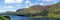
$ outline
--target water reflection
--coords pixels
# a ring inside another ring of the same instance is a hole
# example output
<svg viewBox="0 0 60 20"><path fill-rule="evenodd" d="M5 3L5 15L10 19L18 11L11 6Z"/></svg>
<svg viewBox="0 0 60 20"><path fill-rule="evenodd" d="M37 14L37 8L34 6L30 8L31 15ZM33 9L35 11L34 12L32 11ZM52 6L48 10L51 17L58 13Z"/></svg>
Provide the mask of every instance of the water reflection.
<svg viewBox="0 0 60 20"><path fill-rule="evenodd" d="M60 18L56 18L58 19L54 18L31 18L19 16L10 16L11 18L11 20L60 20Z"/></svg>

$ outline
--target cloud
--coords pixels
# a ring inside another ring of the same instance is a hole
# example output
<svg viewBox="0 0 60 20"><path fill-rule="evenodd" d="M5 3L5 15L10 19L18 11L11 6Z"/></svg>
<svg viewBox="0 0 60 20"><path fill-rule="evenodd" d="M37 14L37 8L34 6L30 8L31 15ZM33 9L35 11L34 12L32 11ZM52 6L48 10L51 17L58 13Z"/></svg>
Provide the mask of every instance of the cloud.
<svg viewBox="0 0 60 20"><path fill-rule="evenodd" d="M16 5L17 7L22 5Z"/></svg>
<svg viewBox="0 0 60 20"><path fill-rule="evenodd" d="M27 4L25 8L29 8L31 6L35 4L29 4L29 7Z"/></svg>
<svg viewBox="0 0 60 20"><path fill-rule="evenodd" d="M16 0L16 3L20 3L24 1L22 0Z"/></svg>
<svg viewBox="0 0 60 20"><path fill-rule="evenodd" d="M8 11L16 12L16 10L0 10L0 13Z"/></svg>
<svg viewBox="0 0 60 20"><path fill-rule="evenodd" d="M16 12L16 10L5 10L8 11Z"/></svg>
<svg viewBox="0 0 60 20"><path fill-rule="evenodd" d="M5 0L4 3L9 3L7 4L16 3L20 3L24 1L22 0Z"/></svg>
<svg viewBox="0 0 60 20"><path fill-rule="evenodd" d="M27 4L32 3L28 0L26 0L25 3Z"/></svg>
<svg viewBox="0 0 60 20"><path fill-rule="evenodd" d="M30 8L27 6L25 7L23 8Z"/></svg>
<svg viewBox="0 0 60 20"><path fill-rule="evenodd" d="M55 1L53 0L43 0L41 1L48 2Z"/></svg>
<svg viewBox="0 0 60 20"><path fill-rule="evenodd" d="M4 8L9 8L10 9L14 7L12 6L4 6Z"/></svg>
<svg viewBox="0 0 60 20"><path fill-rule="evenodd" d="M3 2L8 3L15 3L15 0L6 0Z"/></svg>
<svg viewBox="0 0 60 20"><path fill-rule="evenodd" d="M16 6L18 7L23 5L17 4Z"/></svg>
<svg viewBox="0 0 60 20"><path fill-rule="evenodd" d="M29 6L35 5L33 4L29 4Z"/></svg>
<svg viewBox="0 0 60 20"><path fill-rule="evenodd" d="M22 8L28 8L33 5L35 4L30 4L28 5L27 5L24 7Z"/></svg>
<svg viewBox="0 0 60 20"><path fill-rule="evenodd" d="M1 13L6 11L0 10L0 14Z"/></svg>
<svg viewBox="0 0 60 20"><path fill-rule="evenodd" d="M28 0L26 0L25 3L26 3L26 7L23 8L29 8L29 6L35 5L33 4L32 3L32 2Z"/></svg>
<svg viewBox="0 0 60 20"><path fill-rule="evenodd" d="M26 0L25 3L28 4L32 4L32 2L28 0Z"/></svg>
<svg viewBox="0 0 60 20"><path fill-rule="evenodd" d="M27 0L28 1L24 2L30 6L31 5L33 5L31 1Z"/></svg>
<svg viewBox="0 0 60 20"><path fill-rule="evenodd" d="M40 5L45 5L42 3L40 3Z"/></svg>

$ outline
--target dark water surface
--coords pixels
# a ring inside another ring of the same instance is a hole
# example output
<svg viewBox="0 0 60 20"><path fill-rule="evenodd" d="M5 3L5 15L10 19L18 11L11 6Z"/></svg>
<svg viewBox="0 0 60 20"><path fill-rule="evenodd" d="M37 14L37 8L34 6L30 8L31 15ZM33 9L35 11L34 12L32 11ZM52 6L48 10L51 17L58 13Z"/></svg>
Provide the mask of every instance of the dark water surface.
<svg viewBox="0 0 60 20"><path fill-rule="evenodd" d="M10 16L11 20L60 20L60 19L56 19L50 18L30 18L19 16Z"/></svg>

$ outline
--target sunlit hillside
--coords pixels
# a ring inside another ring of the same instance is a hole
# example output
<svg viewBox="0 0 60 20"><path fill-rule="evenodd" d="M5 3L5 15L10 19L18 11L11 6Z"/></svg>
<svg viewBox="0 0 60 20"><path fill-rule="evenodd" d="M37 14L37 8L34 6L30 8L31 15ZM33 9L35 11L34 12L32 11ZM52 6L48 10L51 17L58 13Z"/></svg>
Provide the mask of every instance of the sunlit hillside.
<svg viewBox="0 0 60 20"><path fill-rule="evenodd" d="M60 9L59 5L60 7L60 2L52 5L43 6L45 5L34 5L29 7L31 8L27 8L23 10L18 12L18 14L21 14L27 16L33 17L37 16L38 17L43 16L44 18L44 16L48 17L59 18L60 18L59 14L60 15L59 11L60 13Z"/></svg>

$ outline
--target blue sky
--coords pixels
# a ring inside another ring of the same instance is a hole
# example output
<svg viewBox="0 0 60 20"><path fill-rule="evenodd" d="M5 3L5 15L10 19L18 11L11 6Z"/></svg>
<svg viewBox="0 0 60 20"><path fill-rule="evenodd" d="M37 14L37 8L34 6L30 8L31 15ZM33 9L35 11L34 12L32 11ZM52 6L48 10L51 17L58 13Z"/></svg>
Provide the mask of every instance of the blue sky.
<svg viewBox="0 0 60 20"><path fill-rule="evenodd" d="M0 12L11 11L16 11L18 9L27 8L32 5L37 5L35 4L44 5L55 4L55 3L60 2L60 0L0 0Z"/></svg>

